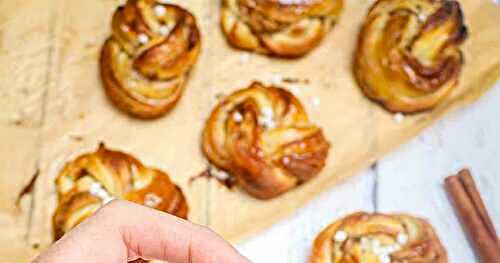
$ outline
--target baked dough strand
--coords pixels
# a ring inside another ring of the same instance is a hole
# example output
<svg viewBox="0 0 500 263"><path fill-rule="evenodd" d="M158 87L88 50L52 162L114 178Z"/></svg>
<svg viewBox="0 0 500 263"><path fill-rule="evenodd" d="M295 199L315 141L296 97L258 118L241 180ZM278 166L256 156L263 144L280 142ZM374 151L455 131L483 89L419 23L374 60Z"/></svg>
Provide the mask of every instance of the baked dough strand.
<svg viewBox="0 0 500 263"><path fill-rule="evenodd" d="M463 22L463 16L458 2L443 0L379 0L371 8L359 34L358 43L354 58L354 74L363 92L370 98L380 103L390 111L395 112L412 113L432 109L447 96L457 84L463 62L463 56L459 46L467 38L467 29Z"/></svg>

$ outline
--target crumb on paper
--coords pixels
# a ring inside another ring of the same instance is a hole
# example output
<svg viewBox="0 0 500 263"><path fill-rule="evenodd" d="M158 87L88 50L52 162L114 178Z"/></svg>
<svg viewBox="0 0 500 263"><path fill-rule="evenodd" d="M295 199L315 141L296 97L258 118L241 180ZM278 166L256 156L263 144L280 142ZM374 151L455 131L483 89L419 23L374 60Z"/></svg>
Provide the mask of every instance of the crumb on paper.
<svg viewBox="0 0 500 263"><path fill-rule="evenodd" d="M12 120L12 124L14 124L16 126L22 126L24 122L24 120L22 119L18 119L13 121Z"/></svg>
<svg viewBox="0 0 500 263"><path fill-rule="evenodd" d="M294 77L284 77L282 80L283 82L293 84L301 83L304 84L309 84L310 80L306 78L302 79Z"/></svg>
<svg viewBox="0 0 500 263"><path fill-rule="evenodd" d="M96 45L96 44L92 42L89 42L85 44L84 47L84 48L89 49L91 49L95 47Z"/></svg>
<svg viewBox="0 0 500 263"><path fill-rule="evenodd" d="M36 182L40 174L40 171L41 170L37 169L32 176L32 177L28 183L28 184L24 186L20 193L18 194L16 202L16 206L20 206L22 198L27 195L32 193L33 190Z"/></svg>
<svg viewBox="0 0 500 263"><path fill-rule="evenodd" d="M313 96L312 101L313 106L319 106L321 102L320 98L318 97L314 97Z"/></svg>
<svg viewBox="0 0 500 263"><path fill-rule="evenodd" d="M271 85L277 85L281 84L282 80L283 79L281 75L277 74L272 75L270 81Z"/></svg>
<svg viewBox="0 0 500 263"><path fill-rule="evenodd" d="M219 92L215 94L215 98L218 100L220 100L226 97L226 95L224 93L220 92Z"/></svg>
<svg viewBox="0 0 500 263"><path fill-rule="evenodd" d="M77 141L75 142L80 142L84 141L84 136L75 134L71 134L67 136L72 140Z"/></svg>
<svg viewBox="0 0 500 263"><path fill-rule="evenodd" d="M230 175L226 172L222 170L220 170L214 166L211 166L209 171L210 175L219 180L222 181L228 180L230 177Z"/></svg>
<svg viewBox="0 0 500 263"><path fill-rule="evenodd" d="M242 53L239 57L239 60L240 64L244 64L249 62L250 58L250 54L247 52Z"/></svg>
<svg viewBox="0 0 500 263"><path fill-rule="evenodd" d="M397 123L401 123L404 119L405 117L403 113L397 112L399 113L394 114L394 116L393 117L395 122Z"/></svg>

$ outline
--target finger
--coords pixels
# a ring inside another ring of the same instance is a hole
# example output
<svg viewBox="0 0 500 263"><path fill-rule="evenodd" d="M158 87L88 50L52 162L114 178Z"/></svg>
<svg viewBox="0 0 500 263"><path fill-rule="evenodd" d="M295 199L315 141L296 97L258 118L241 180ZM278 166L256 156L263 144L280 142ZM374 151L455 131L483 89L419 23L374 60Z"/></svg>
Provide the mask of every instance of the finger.
<svg viewBox="0 0 500 263"><path fill-rule="evenodd" d="M90 262L125 262L139 258L161 260L176 263L188 262L193 263L215 263L226 262L245 263L250 262L243 257L228 243L208 229L170 215L125 201L113 201L66 235L44 254L34 262L43 263L73 262L77 263Z"/></svg>

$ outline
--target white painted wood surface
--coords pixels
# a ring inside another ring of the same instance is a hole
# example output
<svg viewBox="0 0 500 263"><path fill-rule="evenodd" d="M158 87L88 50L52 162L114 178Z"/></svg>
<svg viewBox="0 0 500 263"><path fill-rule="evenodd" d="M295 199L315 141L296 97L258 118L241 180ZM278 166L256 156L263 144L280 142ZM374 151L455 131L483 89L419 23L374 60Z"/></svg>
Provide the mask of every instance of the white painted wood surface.
<svg viewBox="0 0 500 263"><path fill-rule="evenodd" d="M459 262L463 263L478 262L466 238L447 198L443 186L444 178L464 167L470 168L497 229L500 229L500 121L500 82L496 87L474 104L450 115L392 154L379 162L375 166L325 193L298 211L291 217L277 224L269 230L238 245L238 249L254 262L265 263L289 262L306 263L312 243L317 233L324 227L339 217L358 210L385 212L406 212L426 218L434 225L449 254L449 262Z"/></svg>

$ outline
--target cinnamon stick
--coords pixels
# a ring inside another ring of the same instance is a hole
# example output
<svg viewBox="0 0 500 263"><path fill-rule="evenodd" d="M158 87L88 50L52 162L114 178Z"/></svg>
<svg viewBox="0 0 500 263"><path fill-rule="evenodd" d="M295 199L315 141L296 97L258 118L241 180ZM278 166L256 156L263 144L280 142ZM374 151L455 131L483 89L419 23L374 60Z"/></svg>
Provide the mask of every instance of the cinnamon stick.
<svg viewBox="0 0 500 263"><path fill-rule="evenodd" d="M479 257L486 263L496 263L500 262L500 244L493 223L481 198L478 190L469 170L465 169L454 176L450 176L445 179L445 188L453 204L465 231L470 240L473 244Z"/></svg>

